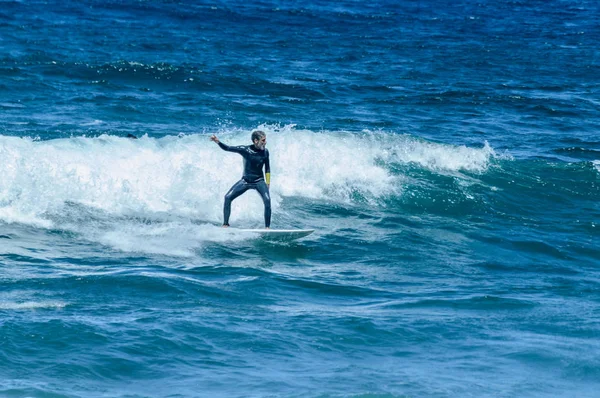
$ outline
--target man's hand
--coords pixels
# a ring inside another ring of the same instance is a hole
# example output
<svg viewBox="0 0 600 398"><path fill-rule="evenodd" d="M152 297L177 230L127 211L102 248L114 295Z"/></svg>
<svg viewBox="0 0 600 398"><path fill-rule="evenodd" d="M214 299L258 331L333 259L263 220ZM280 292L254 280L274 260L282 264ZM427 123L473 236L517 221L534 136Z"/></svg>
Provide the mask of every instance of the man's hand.
<svg viewBox="0 0 600 398"><path fill-rule="evenodd" d="M213 134L210 138L210 140L218 144L220 142L219 140L216 136L216 135Z"/></svg>

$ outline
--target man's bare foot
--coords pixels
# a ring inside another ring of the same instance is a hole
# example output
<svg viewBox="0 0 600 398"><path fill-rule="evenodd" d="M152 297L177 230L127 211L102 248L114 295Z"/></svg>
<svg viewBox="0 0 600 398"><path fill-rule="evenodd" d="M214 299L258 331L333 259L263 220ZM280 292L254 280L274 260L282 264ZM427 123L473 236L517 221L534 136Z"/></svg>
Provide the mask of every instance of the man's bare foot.
<svg viewBox="0 0 600 398"><path fill-rule="evenodd" d="M227 228L231 225L227 224L223 224L222 226L223 228Z"/></svg>

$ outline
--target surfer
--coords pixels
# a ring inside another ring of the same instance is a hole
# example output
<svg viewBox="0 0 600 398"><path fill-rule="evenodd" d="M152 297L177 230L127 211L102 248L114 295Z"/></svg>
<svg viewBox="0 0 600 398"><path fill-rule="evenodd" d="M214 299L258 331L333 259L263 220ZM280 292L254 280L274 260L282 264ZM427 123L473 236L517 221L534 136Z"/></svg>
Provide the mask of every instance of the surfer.
<svg viewBox="0 0 600 398"><path fill-rule="evenodd" d="M252 145L244 146L229 146L223 143L214 134L209 138L219 145L223 150L240 154L243 158L244 166L244 172L241 180L234 184L224 197L224 220L223 227L228 227L232 201L250 189L254 189L260 194L264 204L264 217L266 230L270 228L271 210L271 204L269 192L270 182L270 174L269 153L266 147L266 134L262 131L256 130L251 134ZM263 165L265 169L265 174L263 177Z"/></svg>

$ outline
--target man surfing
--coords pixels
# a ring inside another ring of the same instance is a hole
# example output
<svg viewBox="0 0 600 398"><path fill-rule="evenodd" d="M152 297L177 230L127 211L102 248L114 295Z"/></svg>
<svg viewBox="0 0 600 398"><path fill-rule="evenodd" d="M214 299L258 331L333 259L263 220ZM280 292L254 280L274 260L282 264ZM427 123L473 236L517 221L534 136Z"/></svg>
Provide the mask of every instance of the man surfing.
<svg viewBox="0 0 600 398"><path fill-rule="evenodd" d="M229 146L223 143L214 134L209 138L218 145L225 151L238 153L243 157L244 167L244 172L241 180L234 184L224 197L224 220L223 227L229 227L229 219L231 211L231 205L232 201L250 189L254 189L260 194L264 204L264 217L266 230L270 228L271 212L271 204L269 192L270 180L270 174L269 153L266 147L266 134L262 131L256 130L251 134L252 145L246 146ZM265 174L263 177L263 165L265 169Z"/></svg>

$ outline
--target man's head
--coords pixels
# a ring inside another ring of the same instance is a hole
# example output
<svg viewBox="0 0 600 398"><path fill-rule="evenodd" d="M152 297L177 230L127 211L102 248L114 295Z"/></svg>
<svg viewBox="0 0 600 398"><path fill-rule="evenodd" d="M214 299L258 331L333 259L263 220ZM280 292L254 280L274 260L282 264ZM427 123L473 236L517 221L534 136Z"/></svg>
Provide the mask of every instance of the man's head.
<svg viewBox="0 0 600 398"><path fill-rule="evenodd" d="M264 150L266 146L266 135L263 131L259 130L256 130L252 132L252 141L255 147L260 150Z"/></svg>

